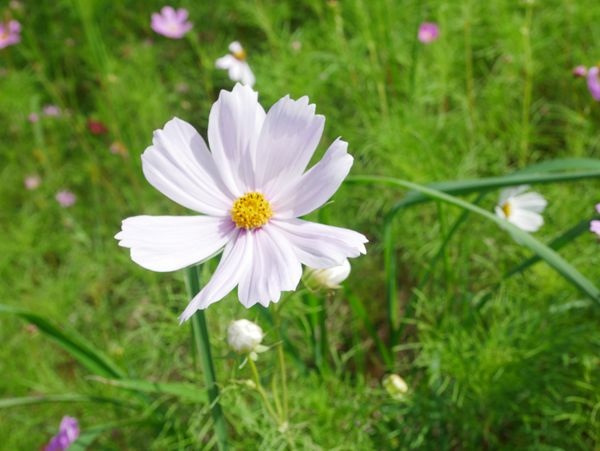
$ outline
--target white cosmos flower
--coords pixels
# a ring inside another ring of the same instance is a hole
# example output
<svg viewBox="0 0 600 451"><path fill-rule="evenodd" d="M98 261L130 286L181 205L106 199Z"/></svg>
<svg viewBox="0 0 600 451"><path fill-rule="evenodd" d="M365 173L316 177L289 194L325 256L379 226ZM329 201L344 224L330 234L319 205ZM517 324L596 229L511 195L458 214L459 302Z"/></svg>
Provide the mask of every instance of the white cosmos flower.
<svg viewBox="0 0 600 451"><path fill-rule="evenodd" d="M362 234L346 229L297 219L321 207L336 191L351 168L354 159L347 153L347 143L338 138L329 147L321 161L305 172L322 134L325 118L315 114L315 105L310 105L307 96L295 101L287 96L281 99L266 113L257 101L258 94L248 87L237 84L231 92L223 91L211 109L208 126L209 149L203 139L191 125L175 117L154 134L153 144L142 155L143 172L149 182L170 199L202 215L192 216L137 216L124 219L121 230L115 237L123 247L130 248L132 260L145 268L156 271L173 271L204 261L224 249L220 262L211 279L191 301L181 316L180 321L186 321L198 310L220 300L238 285L238 299L246 308L258 303L265 306L279 300L282 291L295 290L302 274L301 263L313 268L325 268L342 264L344 259L366 253L364 244L368 241Z"/></svg>
<svg viewBox="0 0 600 451"><path fill-rule="evenodd" d="M227 70L230 79L235 82L239 82L251 87L255 84L255 77L246 60L247 56L246 52L238 41L233 41L229 46L230 54L224 56L216 60L215 64L217 68Z"/></svg>
<svg viewBox="0 0 600 451"><path fill-rule="evenodd" d="M499 202L495 209L496 214L512 223L521 229L528 232L535 232L543 225L544 221L541 214L548 203L543 196L535 192L527 192L530 186L522 185L523 186L514 187L502 190L500 194Z"/></svg>
<svg viewBox="0 0 600 451"><path fill-rule="evenodd" d="M348 277L351 271L351 267L349 262L346 258L343 263L329 268L317 269L310 269L305 280L310 287L330 289L337 289L341 287L341 283Z"/></svg>

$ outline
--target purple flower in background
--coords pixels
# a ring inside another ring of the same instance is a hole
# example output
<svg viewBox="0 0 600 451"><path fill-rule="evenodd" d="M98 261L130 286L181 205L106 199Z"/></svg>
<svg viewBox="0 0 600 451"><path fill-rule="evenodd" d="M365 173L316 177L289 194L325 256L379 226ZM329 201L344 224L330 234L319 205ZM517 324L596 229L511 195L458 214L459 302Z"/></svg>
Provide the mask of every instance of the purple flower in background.
<svg viewBox="0 0 600 451"><path fill-rule="evenodd" d="M43 108L43 113L45 116L54 117L60 116L61 111L59 107L55 105L45 105Z"/></svg>
<svg viewBox="0 0 600 451"><path fill-rule="evenodd" d="M44 449L44 451L66 451L74 441L79 437L80 433L79 425L77 419L68 416L64 416L61 421L58 434L55 435Z"/></svg>
<svg viewBox="0 0 600 451"><path fill-rule="evenodd" d="M38 122L39 121L39 117L38 113L33 112L28 115L28 121L32 123Z"/></svg>
<svg viewBox="0 0 600 451"><path fill-rule="evenodd" d="M188 10L181 8L176 10L170 6L166 6L162 8L160 13L153 13L151 19L151 28L157 33L172 39L180 39L192 28L192 24L188 20Z"/></svg>
<svg viewBox="0 0 600 451"><path fill-rule="evenodd" d="M56 194L55 198L60 205L65 208L71 207L71 206L75 204L76 200L76 195L73 193L67 190L61 190Z"/></svg>
<svg viewBox="0 0 600 451"><path fill-rule="evenodd" d="M38 175L32 174L33 175L28 175L24 180L24 184L27 190L33 190L37 188L38 188L41 183L41 179Z"/></svg>
<svg viewBox="0 0 600 451"><path fill-rule="evenodd" d="M572 69L572 74L576 77L582 78L587 76L587 68L583 65L579 65Z"/></svg>
<svg viewBox="0 0 600 451"><path fill-rule="evenodd" d="M588 70L587 77L587 82L588 88L592 96L596 101L600 101L600 82L599 75L600 69L597 65Z"/></svg>
<svg viewBox="0 0 600 451"><path fill-rule="evenodd" d="M439 35L439 28L437 24L429 22L423 22L419 27L418 33L418 37L419 41L425 44L428 44L438 39Z"/></svg>
<svg viewBox="0 0 600 451"><path fill-rule="evenodd" d="M600 220L592 220L590 224L590 231L595 233L600 236ZM596 210L600 215L600 203L596 205Z"/></svg>
<svg viewBox="0 0 600 451"><path fill-rule="evenodd" d="M9 22L5 23L0 23L0 49L16 44L20 42L20 37L21 27L18 21L14 20L10 20Z"/></svg>

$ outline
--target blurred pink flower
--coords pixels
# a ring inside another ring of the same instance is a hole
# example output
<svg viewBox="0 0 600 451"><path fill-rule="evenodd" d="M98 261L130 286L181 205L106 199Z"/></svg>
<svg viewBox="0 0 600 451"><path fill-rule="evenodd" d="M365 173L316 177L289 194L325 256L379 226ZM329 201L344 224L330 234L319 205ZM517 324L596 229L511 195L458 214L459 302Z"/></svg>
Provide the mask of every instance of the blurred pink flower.
<svg viewBox="0 0 600 451"><path fill-rule="evenodd" d="M100 135L104 134L109 131L105 124L100 121L95 120L91 119L88 119L87 124L89 130L92 134L96 135Z"/></svg>
<svg viewBox="0 0 600 451"><path fill-rule="evenodd" d="M33 190L37 188L38 188L41 183L41 178L37 175L33 174L25 177L24 182L24 184L27 190Z"/></svg>
<svg viewBox="0 0 600 451"><path fill-rule="evenodd" d="M55 198L60 205L65 208L71 207L71 206L75 204L76 200L76 195L73 193L67 190L61 190L56 194Z"/></svg>
<svg viewBox="0 0 600 451"><path fill-rule="evenodd" d="M590 92L592 96L596 101L600 101L600 82L599 75L600 69L597 65L588 70L587 77L587 85Z"/></svg>
<svg viewBox="0 0 600 451"><path fill-rule="evenodd" d="M55 117L60 116L61 111L59 107L55 105L45 105L43 108L43 114L46 116Z"/></svg>
<svg viewBox="0 0 600 451"><path fill-rule="evenodd" d="M583 65L578 65L572 69L572 74L576 77L585 77L587 74L587 68Z"/></svg>
<svg viewBox="0 0 600 451"><path fill-rule="evenodd" d="M176 10L170 6L166 6L162 8L160 13L153 13L151 17L151 28L157 33L172 39L180 39L192 28L192 24L188 20L188 10L181 8Z"/></svg>
<svg viewBox="0 0 600 451"><path fill-rule="evenodd" d="M16 44L20 42L20 37L21 27L18 21L14 20L11 20L6 23L0 23L0 49Z"/></svg>
<svg viewBox="0 0 600 451"><path fill-rule="evenodd" d="M600 220L592 220L590 224L590 230L600 236ZM600 215L600 203L596 205L596 210Z"/></svg>
<svg viewBox="0 0 600 451"><path fill-rule="evenodd" d="M424 44L428 44L438 39L439 35L439 28L437 24L429 22L424 22L419 26L418 35L418 40Z"/></svg>
<svg viewBox="0 0 600 451"><path fill-rule="evenodd" d="M68 416L64 416L61 421L59 428L59 432L55 435L44 449L44 451L65 451L76 441L80 434L79 425L77 419Z"/></svg>
<svg viewBox="0 0 600 451"><path fill-rule="evenodd" d="M38 122L39 121L39 117L38 113L33 112L28 115L28 121L32 123Z"/></svg>

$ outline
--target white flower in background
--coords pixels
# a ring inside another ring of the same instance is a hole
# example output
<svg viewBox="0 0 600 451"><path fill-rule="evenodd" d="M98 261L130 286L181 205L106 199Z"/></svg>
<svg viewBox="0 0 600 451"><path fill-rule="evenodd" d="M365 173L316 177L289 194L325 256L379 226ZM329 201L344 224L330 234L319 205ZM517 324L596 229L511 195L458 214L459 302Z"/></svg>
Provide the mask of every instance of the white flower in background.
<svg viewBox="0 0 600 451"><path fill-rule="evenodd" d="M115 236L121 246L131 249L131 259L145 268L156 271L173 271L207 260L224 249L220 262L211 279L191 301L179 319L184 322L196 312L220 300L237 286L239 301L248 308L257 303L268 306L270 302L278 302L282 291L295 290L302 274L301 264L318 269L340 265L347 259L366 253L364 235L351 230L297 219L321 207L335 193L350 170L354 159L347 153L347 143L338 138L329 147L322 159L306 171L323 131L325 117L315 114L315 105L310 105L307 96L295 101L287 96L281 99L266 113L257 101L258 94L248 87L237 84L231 92L222 90L209 115L208 136L211 152L202 138L192 126L177 118L168 122L164 129L155 131L153 143L142 155L142 168L147 180L166 196L183 206L202 214L193 216L138 216L124 219L121 231Z"/></svg>
<svg viewBox="0 0 600 451"><path fill-rule="evenodd" d="M257 347L261 344L264 336L263 332L260 326L246 319L239 319L241 320L232 321L229 326L227 332L227 338L229 347L235 352L243 354L257 351Z"/></svg>
<svg viewBox="0 0 600 451"><path fill-rule="evenodd" d="M385 389L392 398L399 401L405 399L406 395L408 392L408 386L402 377L396 374L390 374L385 376L383 380L383 385Z"/></svg>
<svg viewBox="0 0 600 451"><path fill-rule="evenodd" d="M247 56L246 52L238 41L234 41L229 46L230 54L224 56L216 60L215 64L217 68L227 70L230 79L235 82L239 82L250 87L254 85L255 81L255 77L246 60Z"/></svg>
<svg viewBox="0 0 600 451"><path fill-rule="evenodd" d="M343 263L329 268L317 269L312 269L307 272L306 282L309 287L315 289L321 288L330 289L337 289L341 288L341 282L347 279L351 271L351 267L349 262L346 258Z"/></svg>
<svg viewBox="0 0 600 451"><path fill-rule="evenodd" d="M523 230L529 232L535 232L545 223L541 214L547 205L547 201L539 194L535 192L527 192L530 186L522 185L523 186L514 187L502 190L500 194L499 202L495 209L496 214L500 217L506 219L513 224Z"/></svg>

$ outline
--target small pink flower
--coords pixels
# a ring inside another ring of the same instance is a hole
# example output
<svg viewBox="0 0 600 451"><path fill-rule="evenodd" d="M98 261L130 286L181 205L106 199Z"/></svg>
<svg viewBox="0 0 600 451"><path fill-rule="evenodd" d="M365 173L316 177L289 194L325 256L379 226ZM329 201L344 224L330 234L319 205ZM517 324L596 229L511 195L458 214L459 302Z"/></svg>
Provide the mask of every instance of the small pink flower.
<svg viewBox="0 0 600 451"><path fill-rule="evenodd" d="M59 107L55 105L45 105L43 108L43 113L45 116L54 117L60 116L61 111Z"/></svg>
<svg viewBox="0 0 600 451"><path fill-rule="evenodd" d="M172 39L180 39L192 28L192 24L188 20L188 10L181 8L176 10L170 6L166 6L162 8L160 13L153 13L151 17L151 28L157 33Z"/></svg>
<svg viewBox="0 0 600 451"><path fill-rule="evenodd" d="M55 198L60 205L64 208L66 208L70 207L75 204L76 200L76 195L73 193L67 190L61 190L56 194Z"/></svg>
<svg viewBox="0 0 600 451"><path fill-rule="evenodd" d="M41 179L38 175L32 174L33 175L28 175L24 180L24 184L27 190L33 190L37 188L38 188L41 183Z"/></svg>
<svg viewBox="0 0 600 451"><path fill-rule="evenodd" d="M439 35L439 28L437 24L429 22L423 22L419 27L418 33L418 37L419 41L425 44L428 44L438 39Z"/></svg>
<svg viewBox="0 0 600 451"><path fill-rule="evenodd" d="M44 449L44 451L65 451L76 441L80 434L79 425L77 419L68 416L64 416L61 421L59 428L59 432L55 435Z"/></svg>
<svg viewBox="0 0 600 451"><path fill-rule="evenodd" d="M96 135L100 135L104 134L108 132L108 129L105 124L100 121L95 120L91 119L88 119L87 124L89 130L92 134Z"/></svg>
<svg viewBox="0 0 600 451"><path fill-rule="evenodd" d="M572 69L572 72L573 76L580 78L586 77L587 73L587 68L583 65L578 65Z"/></svg>
<svg viewBox="0 0 600 451"><path fill-rule="evenodd" d="M600 235L600 220L592 220L590 224L590 231L596 233L599 237ZM596 210L600 215L600 203L595 206Z"/></svg>
<svg viewBox="0 0 600 451"><path fill-rule="evenodd" d="M587 85L590 92L595 101L600 101L600 82L599 75L600 69L597 65L588 70L587 77Z"/></svg>
<svg viewBox="0 0 600 451"><path fill-rule="evenodd" d="M16 44L20 42L20 37L21 27L18 21L14 20L10 20L9 22L5 23L0 23L0 49Z"/></svg>
<svg viewBox="0 0 600 451"><path fill-rule="evenodd" d="M38 113L33 112L28 115L28 121L32 123L35 123L39 121L39 117Z"/></svg>

